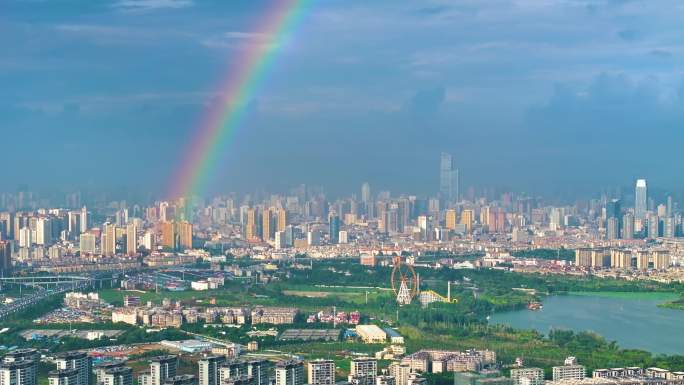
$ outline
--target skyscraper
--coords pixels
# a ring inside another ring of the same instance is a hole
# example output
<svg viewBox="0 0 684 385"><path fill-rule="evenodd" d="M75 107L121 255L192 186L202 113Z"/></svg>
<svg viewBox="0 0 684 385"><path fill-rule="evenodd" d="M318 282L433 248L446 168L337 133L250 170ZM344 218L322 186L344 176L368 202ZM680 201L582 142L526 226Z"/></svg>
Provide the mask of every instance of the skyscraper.
<svg viewBox="0 0 684 385"><path fill-rule="evenodd" d="M275 228L271 209L265 208L262 213L262 237L264 241L268 241L272 239L275 233L276 228Z"/></svg>
<svg viewBox="0 0 684 385"><path fill-rule="evenodd" d="M647 206L648 199L647 190L647 184L645 179L639 179L636 181L635 194L635 218L642 220L646 218Z"/></svg>
<svg viewBox="0 0 684 385"><path fill-rule="evenodd" d="M252 208L248 208L246 212L246 216L245 235L247 241L255 241L258 237L256 221L257 215L256 209Z"/></svg>
<svg viewBox="0 0 684 385"><path fill-rule="evenodd" d="M107 256L111 256L115 255L116 251L116 225L109 223L104 223L104 230L101 236L101 250L103 255Z"/></svg>
<svg viewBox="0 0 684 385"><path fill-rule="evenodd" d="M79 249L82 254L89 253L95 253L96 249L96 235L88 233L84 233L80 235L79 244Z"/></svg>
<svg viewBox="0 0 684 385"><path fill-rule="evenodd" d="M448 201L459 200L458 171L454 166L452 155L447 153L441 153L440 170L440 197Z"/></svg>
<svg viewBox="0 0 684 385"><path fill-rule="evenodd" d="M607 239L612 240L619 239L621 234L621 221L622 217L621 212L621 203L619 199L613 199L606 203L606 235Z"/></svg>
<svg viewBox="0 0 684 385"><path fill-rule="evenodd" d="M277 231L283 231L286 229L287 225L287 211L286 209L282 207L278 209L277 214Z"/></svg>
<svg viewBox="0 0 684 385"><path fill-rule="evenodd" d="M634 216L630 213L628 213L623 216L622 237L624 239L633 239L634 235L634 227L635 229L634 222Z"/></svg>
<svg viewBox="0 0 684 385"><path fill-rule="evenodd" d="M370 185L368 182L364 182L361 187L361 201L366 204L369 204L371 201L371 190Z"/></svg>
<svg viewBox="0 0 684 385"><path fill-rule="evenodd" d="M88 222L88 214L87 209L84 205L81 210L80 221L80 229L81 233L87 232L89 223Z"/></svg>
<svg viewBox="0 0 684 385"><path fill-rule="evenodd" d="M457 220L457 213L455 209L448 209L446 212L446 219L445 217L446 223L446 228L450 230L454 230L456 228Z"/></svg>
<svg viewBox="0 0 684 385"><path fill-rule="evenodd" d="M167 248L170 248L174 250L188 249L192 247L193 227L191 223L186 221L175 222L165 222L167 221L161 223L162 241L162 245Z"/></svg>
<svg viewBox="0 0 684 385"><path fill-rule="evenodd" d="M0 276L8 276L12 266L11 259L11 243L8 241L0 241Z"/></svg>
<svg viewBox="0 0 684 385"><path fill-rule="evenodd" d="M331 215L329 219L329 236L330 242L331 244L335 244L339 243L340 220L340 217L337 215Z"/></svg>
<svg viewBox="0 0 684 385"><path fill-rule="evenodd" d="M131 256L137 254L137 226L133 223L131 223L126 226L126 245L127 255Z"/></svg>

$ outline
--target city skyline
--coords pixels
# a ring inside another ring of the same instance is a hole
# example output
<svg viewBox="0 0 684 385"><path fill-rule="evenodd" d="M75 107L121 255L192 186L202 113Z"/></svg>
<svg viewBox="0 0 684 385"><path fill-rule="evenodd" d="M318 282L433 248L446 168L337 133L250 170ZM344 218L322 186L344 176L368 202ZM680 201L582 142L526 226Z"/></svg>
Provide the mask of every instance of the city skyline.
<svg viewBox="0 0 684 385"><path fill-rule="evenodd" d="M0 153L4 162L0 172L0 385L684 385L684 296L684 179L680 178L684 95L682 1L672 0L127 0L0 0Z"/></svg>

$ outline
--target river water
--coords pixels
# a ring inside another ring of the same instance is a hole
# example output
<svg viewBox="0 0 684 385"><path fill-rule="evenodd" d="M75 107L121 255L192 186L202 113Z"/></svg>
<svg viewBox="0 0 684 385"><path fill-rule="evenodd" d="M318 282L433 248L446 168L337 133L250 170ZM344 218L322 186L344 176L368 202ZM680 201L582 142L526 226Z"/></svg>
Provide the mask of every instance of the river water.
<svg viewBox="0 0 684 385"><path fill-rule="evenodd" d="M620 347L641 349L656 353L684 355L684 311L656 307L669 298L660 293L651 295L642 293L632 295L625 293L614 295L609 294L585 295L559 295L547 297L543 302L543 309L539 311L523 310L493 314L489 322L493 324L504 324L520 329L533 329L546 334L552 329L567 329L577 331L593 331L612 341L616 341Z"/></svg>

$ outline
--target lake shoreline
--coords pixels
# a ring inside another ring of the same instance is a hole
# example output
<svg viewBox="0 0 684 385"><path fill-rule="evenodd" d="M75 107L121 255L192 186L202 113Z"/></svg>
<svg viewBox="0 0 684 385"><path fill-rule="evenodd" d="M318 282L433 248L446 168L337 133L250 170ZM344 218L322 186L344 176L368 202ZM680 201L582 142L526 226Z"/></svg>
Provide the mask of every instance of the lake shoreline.
<svg viewBox="0 0 684 385"><path fill-rule="evenodd" d="M684 340L678 341L672 340L671 336L681 334L684 317L684 311L667 308L669 303L681 298L679 294L670 292L566 292L542 297L543 309L538 311L518 310L492 314L489 323L506 325L518 329L535 330L546 335L552 329L572 330L576 332L589 331L600 335L626 349L638 349L660 354L681 354L684 350Z"/></svg>

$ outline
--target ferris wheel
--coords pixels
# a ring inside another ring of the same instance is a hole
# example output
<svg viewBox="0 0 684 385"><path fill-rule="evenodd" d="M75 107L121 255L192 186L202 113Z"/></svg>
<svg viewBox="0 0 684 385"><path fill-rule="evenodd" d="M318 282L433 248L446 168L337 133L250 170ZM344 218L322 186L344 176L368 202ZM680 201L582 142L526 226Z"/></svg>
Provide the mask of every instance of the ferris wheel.
<svg viewBox="0 0 684 385"><path fill-rule="evenodd" d="M394 266L391 273L391 286L396 296L397 302L401 305L410 304L412 300L416 295L418 291L418 282L417 275L413 267L403 262L400 257L396 257L392 260L394 261Z"/></svg>

